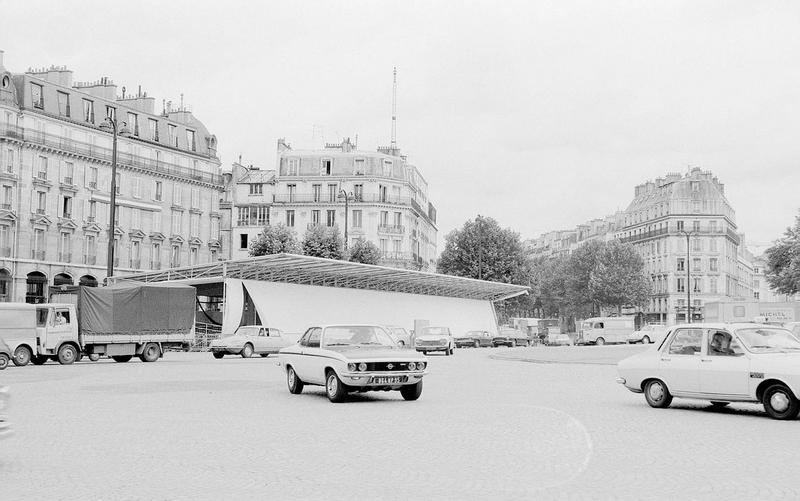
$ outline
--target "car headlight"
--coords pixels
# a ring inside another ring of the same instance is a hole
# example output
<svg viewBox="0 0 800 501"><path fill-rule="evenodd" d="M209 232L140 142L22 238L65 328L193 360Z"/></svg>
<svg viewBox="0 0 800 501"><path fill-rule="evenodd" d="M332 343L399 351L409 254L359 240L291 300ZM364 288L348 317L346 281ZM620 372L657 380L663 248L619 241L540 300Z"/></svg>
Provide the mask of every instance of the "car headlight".
<svg viewBox="0 0 800 501"><path fill-rule="evenodd" d="M417 365L417 369L420 370L424 370L426 366L426 363L424 362L418 362Z"/></svg>
<svg viewBox="0 0 800 501"><path fill-rule="evenodd" d="M348 371L352 372L356 371L357 366L356 365L355 363L348 363Z"/></svg>
<svg viewBox="0 0 800 501"><path fill-rule="evenodd" d="M359 362L358 369L360 371L366 371L367 369L367 365L365 362L361 362L360 364Z"/></svg>
<svg viewBox="0 0 800 501"><path fill-rule="evenodd" d="M416 370L416 364L413 362L409 362L408 365L408 370L412 370L410 371Z"/></svg>

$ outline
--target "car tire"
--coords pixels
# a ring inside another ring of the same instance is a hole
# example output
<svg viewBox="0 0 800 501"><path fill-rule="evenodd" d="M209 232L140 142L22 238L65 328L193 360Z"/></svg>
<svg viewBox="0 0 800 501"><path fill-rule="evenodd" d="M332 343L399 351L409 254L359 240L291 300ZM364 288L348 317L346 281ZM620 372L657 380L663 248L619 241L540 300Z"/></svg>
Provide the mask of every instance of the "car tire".
<svg viewBox="0 0 800 501"><path fill-rule="evenodd" d="M90 353L88 357L90 361L95 362L99 360L100 359L100 355L96 353Z"/></svg>
<svg viewBox="0 0 800 501"><path fill-rule="evenodd" d="M33 356L31 359L31 363L35 365L42 365L47 362L48 358L49 357L38 355L37 356Z"/></svg>
<svg viewBox="0 0 800 501"><path fill-rule="evenodd" d="M222 352L213 352L213 357L216 359L221 359L223 358L225 354Z"/></svg>
<svg viewBox="0 0 800 501"><path fill-rule="evenodd" d="M10 357L6 354L4 353L0 353L0 370L5 370L7 366L8 367L10 361Z"/></svg>
<svg viewBox="0 0 800 501"><path fill-rule="evenodd" d="M670 405L673 398L664 382L658 379L652 379L645 384L644 393L647 403L652 407L657 408L665 408Z"/></svg>
<svg viewBox="0 0 800 501"><path fill-rule="evenodd" d="M117 355L110 357L115 361L121 363L125 363L129 361L133 358L133 355Z"/></svg>
<svg viewBox="0 0 800 501"><path fill-rule="evenodd" d="M19 366L24 366L28 364L31 360L33 355L31 349L26 346L19 346L14 353L13 361L14 365Z"/></svg>
<svg viewBox="0 0 800 501"><path fill-rule="evenodd" d="M58 360L60 364L65 365L69 365L75 362L78 358L78 352L76 348L72 345L68 344L64 344L59 348L58 353Z"/></svg>
<svg viewBox="0 0 800 501"><path fill-rule="evenodd" d="M401 387L400 392L404 400L409 401L413 401L417 400L421 396L423 385L421 379L418 383L411 385L406 385Z"/></svg>
<svg viewBox="0 0 800 501"><path fill-rule="evenodd" d="M402 347L406 346L405 345L404 341L400 340L397 341L398 346L402 348Z"/></svg>
<svg viewBox="0 0 800 501"><path fill-rule="evenodd" d="M287 366L287 384L290 394L300 394L303 390L304 384L297 375L295 371L292 366Z"/></svg>
<svg viewBox="0 0 800 501"><path fill-rule="evenodd" d="M343 402L347 393L345 386L333 370L329 370L326 375L326 383L325 387L328 398L332 403L338 403Z"/></svg>
<svg viewBox="0 0 800 501"><path fill-rule="evenodd" d="M142 352L139 358L144 362L154 362L158 360L161 354L160 347L155 343L147 343L144 347Z"/></svg>
<svg viewBox="0 0 800 501"><path fill-rule="evenodd" d="M800 411L800 404L789 388L782 384L773 384L767 388L763 395L762 400L765 410L771 418L781 420L788 420L795 419Z"/></svg>
<svg viewBox="0 0 800 501"><path fill-rule="evenodd" d="M719 401L710 401L712 408L717 409L721 409L728 406L731 402Z"/></svg>
<svg viewBox="0 0 800 501"><path fill-rule="evenodd" d="M598 337L595 342L596 345L601 346L605 344L605 342L604 338L600 337Z"/></svg>
<svg viewBox="0 0 800 501"><path fill-rule="evenodd" d="M259 355L263 358L267 358L269 354L267 353L263 353Z"/></svg>
<svg viewBox="0 0 800 501"><path fill-rule="evenodd" d="M254 350L252 344L248 343L246 344L245 344L241 352L242 359L243 358L250 358L252 355Z"/></svg>
<svg viewBox="0 0 800 501"><path fill-rule="evenodd" d="M479 341L475 340L477 341L474 341L473 346L475 348L479 348L480 346L480 345Z"/></svg>
<svg viewBox="0 0 800 501"><path fill-rule="evenodd" d="M650 344L651 342L650 338L646 335L642 337L642 344Z"/></svg>

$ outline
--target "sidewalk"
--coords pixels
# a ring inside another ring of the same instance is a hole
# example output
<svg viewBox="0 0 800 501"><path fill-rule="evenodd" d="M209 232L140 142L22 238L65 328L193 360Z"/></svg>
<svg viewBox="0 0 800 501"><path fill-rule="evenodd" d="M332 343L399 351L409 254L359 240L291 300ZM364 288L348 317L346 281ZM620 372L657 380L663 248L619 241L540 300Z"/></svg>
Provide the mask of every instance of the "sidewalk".
<svg viewBox="0 0 800 501"><path fill-rule="evenodd" d="M578 346L557 346L549 347L545 346L512 348L507 350L497 351L490 355L491 359L549 364L616 365L620 360L648 349L655 349L653 344L645 345L631 345Z"/></svg>

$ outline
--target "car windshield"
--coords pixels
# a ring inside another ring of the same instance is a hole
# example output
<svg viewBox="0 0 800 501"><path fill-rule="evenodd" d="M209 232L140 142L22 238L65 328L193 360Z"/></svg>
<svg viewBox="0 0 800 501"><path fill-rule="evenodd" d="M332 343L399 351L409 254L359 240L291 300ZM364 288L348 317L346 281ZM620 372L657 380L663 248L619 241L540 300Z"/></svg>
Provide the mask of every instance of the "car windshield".
<svg viewBox="0 0 800 501"><path fill-rule="evenodd" d="M777 328L757 327L759 328L744 328L736 331L737 334L748 349L754 352L800 351L800 341L785 329Z"/></svg>
<svg viewBox="0 0 800 501"><path fill-rule="evenodd" d="M438 327L427 327L422 329L421 334L424 335L446 335L447 333L445 329L446 328Z"/></svg>
<svg viewBox="0 0 800 501"><path fill-rule="evenodd" d="M325 346L344 346L365 345L388 346L396 346L395 342L382 328L375 326L332 326L326 328L323 337Z"/></svg>
<svg viewBox="0 0 800 501"><path fill-rule="evenodd" d="M241 327L236 330L235 335L244 336L252 336L257 334L257 327L253 327L247 326L249 327Z"/></svg>
<svg viewBox="0 0 800 501"><path fill-rule="evenodd" d="M403 337L407 335L406 334L405 329L401 328L391 328L390 330L392 334L399 337Z"/></svg>

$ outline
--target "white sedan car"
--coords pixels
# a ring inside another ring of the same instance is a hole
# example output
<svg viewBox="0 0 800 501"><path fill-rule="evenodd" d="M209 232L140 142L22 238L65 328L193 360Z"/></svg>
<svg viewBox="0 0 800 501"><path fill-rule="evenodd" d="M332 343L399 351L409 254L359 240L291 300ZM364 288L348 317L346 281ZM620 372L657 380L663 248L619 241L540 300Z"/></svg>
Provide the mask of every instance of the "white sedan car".
<svg viewBox="0 0 800 501"><path fill-rule="evenodd" d="M638 330L628 335L627 342L630 343L638 343L647 344L660 342L666 332L666 328L664 326L654 325L644 325Z"/></svg>
<svg viewBox="0 0 800 501"><path fill-rule="evenodd" d="M266 358L269 354L277 354L280 349L297 342L297 335L287 335L278 329L259 325L239 326L234 333L213 341L209 348L215 358L220 359L227 354L237 354L245 358L249 358L255 354Z"/></svg>
<svg viewBox="0 0 800 501"><path fill-rule="evenodd" d="M749 323L728 324L704 323L678 325L669 330L661 344L618 362L618 381L632 392L643 393L648 404L657 408L669 407L673 397L709 400L713 406L723 407L732 402L761 402L770 417L777 419L795 419L800 411L800 403L797 398L800 393L800 341L787 330L779 327Z"/></svg>
<svg viewBox="0 0 800 501"><path fill-rule="evenodd" d="M383 327L372 325L328 325L309 328L296 345L279 350L280 360L277 364L285 367L289 392L293 394L301 393L305 385L324 385L330 402L343 402L348 392L385 391L398 390L405 400L418 400L422 391L422 378L426 374L427 358L415 351L400 348Z"/></svg>

